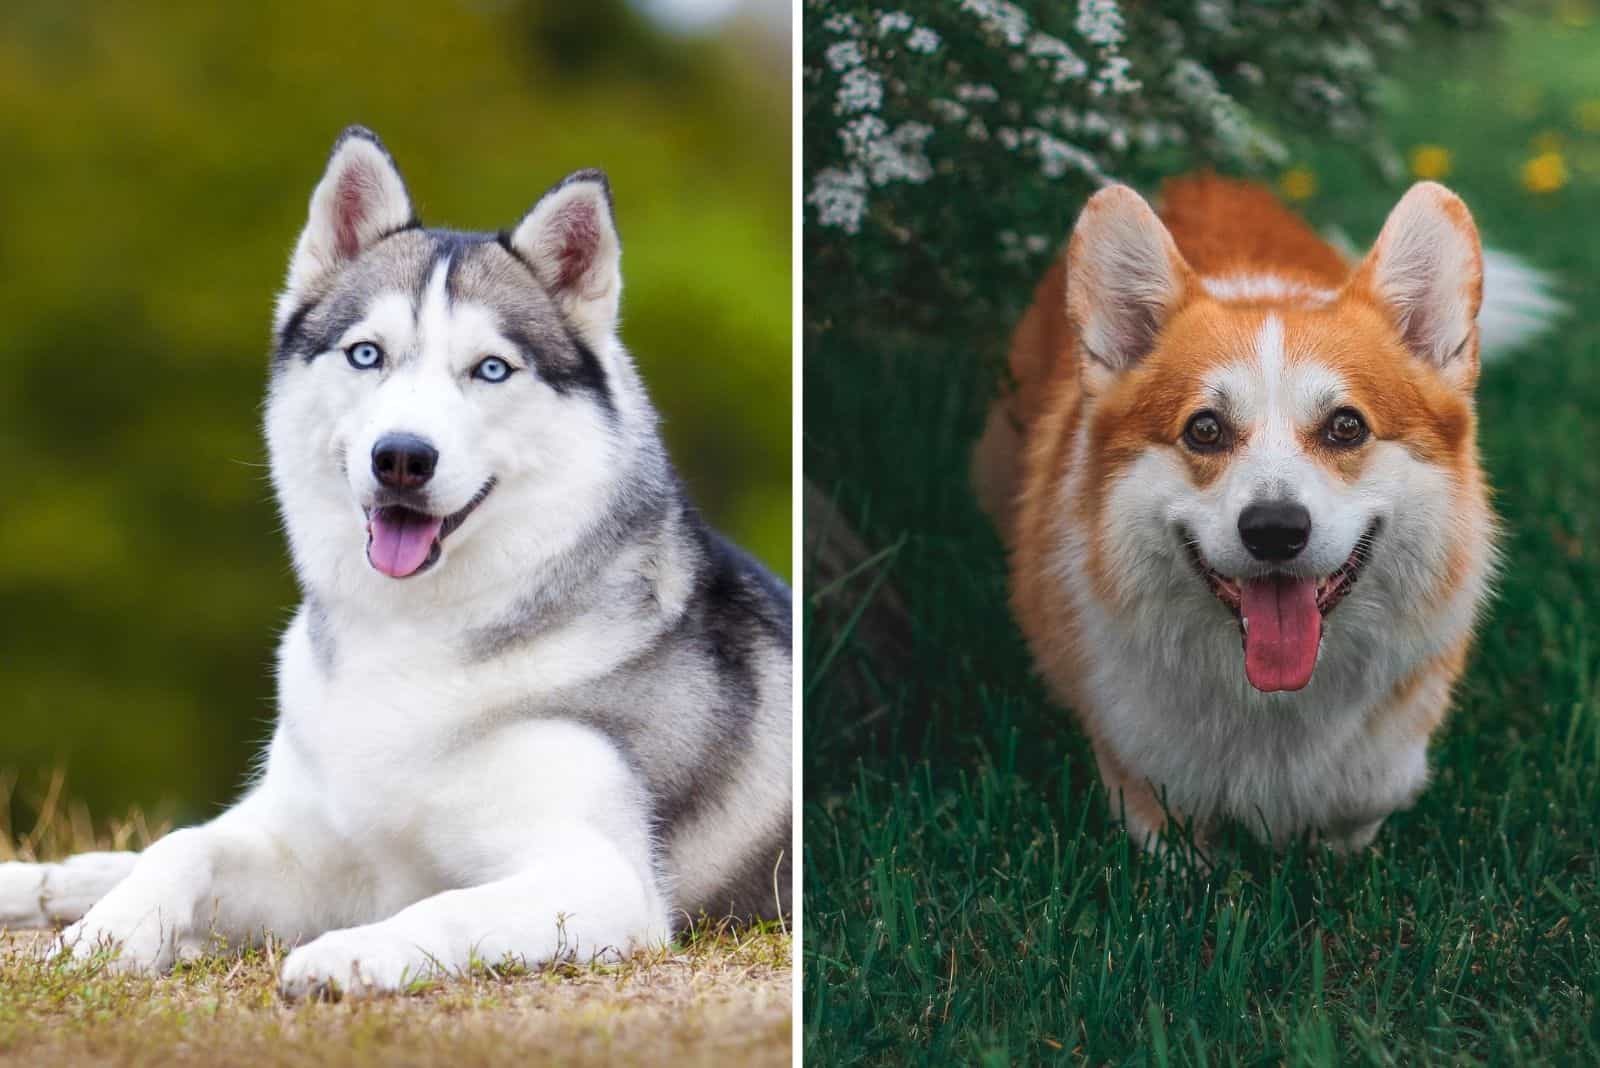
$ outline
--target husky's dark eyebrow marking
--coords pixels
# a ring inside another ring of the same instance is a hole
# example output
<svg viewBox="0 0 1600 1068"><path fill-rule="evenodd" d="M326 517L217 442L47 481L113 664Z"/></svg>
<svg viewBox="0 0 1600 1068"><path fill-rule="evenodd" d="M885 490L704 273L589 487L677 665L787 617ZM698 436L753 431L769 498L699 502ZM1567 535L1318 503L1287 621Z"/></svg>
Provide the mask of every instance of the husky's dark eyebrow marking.
<svg viewBox="0 0 1600 1068"><path fill-rule="evenodd" d="M595 353L580 336L568 328L566 332L569 341L577 352L578 363L566 369L564 377L569 385L593 392L610 413L615 413L604 369Z"/></svg>
<svg viewBox="0 0 1600 1068"><path fill-rule="evenodd" d="M561 328L565 341L573 350L572 355L551 352L552 346L540 344L521 326L511 321L502 311L499 316L501 331L517 348L529 366L536 368L540 377L558 393L564 395L577 391L589 393L611 418L616 416L615 406L605 371L594 351L563 322Z"/></svg>
<svg viewBox="0 0 1600 1068"><path fill-rule="evenodd" d="M306 317L321 303L316 298L301 304L292 312L279 333L278 342L274 355L275 361L286 359L294 348L293 341L299 339Z"/></svg>
<svg viewBox="0 0 1600 1068"><path fill-rule="evenodd" d="M275 365L298 353L304 352L308 362L327 349L321 343L328 331L319 331L317 340L307 335L306 322L333 294L334 290L330 289L307 299L293 310L277 334L272 360ZM425 228L414 214L408 221L379 235L369 247L369 251L396 236ZM310 351L305 351L305 343L314 343ZM346 321L338 334L350 325Z"/></svg>
<svg viewBox="0 0 1600 1068"><path fill-rule="evenodd" d="M328 296L310 302L295 311L285 325L282 338L274 354L273 363L275 367L298 355L308 364L331 349L351 326L362 318L371 301L364 296L346 293L330 301Z"/></svg>

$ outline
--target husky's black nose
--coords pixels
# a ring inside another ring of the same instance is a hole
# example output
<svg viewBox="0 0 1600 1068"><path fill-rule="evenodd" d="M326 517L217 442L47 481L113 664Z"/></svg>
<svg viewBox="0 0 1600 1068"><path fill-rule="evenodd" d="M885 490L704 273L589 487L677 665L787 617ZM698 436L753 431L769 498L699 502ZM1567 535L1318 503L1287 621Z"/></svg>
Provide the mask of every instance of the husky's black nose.
<svg viewBox="0 0 1600 1068"><path fill-rule="evenodd" d="M421 438L411 434L388 434L379 438L372 451L372 470L380 484L395 489L409 490L421 487L433 477L438 457L438 451Z"/></svg>
<svg viewBox="0 0 1600 1068"><path fill-rule="evenodd" d="M1302 504L1288 501L1268 501L1249 505L1241 512L1238 522L1239 535L1248 550L1256 559L1272 562L1288 561L1298 555L1307 544L1312 524L1309 512Z"/></svg>

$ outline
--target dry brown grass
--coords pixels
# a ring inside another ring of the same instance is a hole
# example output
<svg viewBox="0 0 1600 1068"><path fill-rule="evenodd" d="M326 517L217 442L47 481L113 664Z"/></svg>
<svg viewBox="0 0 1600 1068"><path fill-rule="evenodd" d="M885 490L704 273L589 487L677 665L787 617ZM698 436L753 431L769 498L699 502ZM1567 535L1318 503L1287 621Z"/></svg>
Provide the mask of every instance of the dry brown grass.
<svg viewBox="0 0 1600 1068"><path fill-rule="evenodd" d="M80 802L68 801L66 773L60 769L39 781L20 786L18 774L0 768L0 862L13 860L30 861L57 859L76 853L94 850L142 849L171 828L166 819L150 820L141 809L131 809L123 817L105 822L92 821L88 808ZM12 828L12 801L15 796L35 815L26 831Z"/></svg>
<svg viewBox="0 0 1600 1068"><path fill-rule="evenodd" d="M566 966L527 973L485 969L403 997L335 1003L285 1003L276 993L275 976L282 952L275 947L195 961L170 976L152 979L110 975L101 964L73 965L40 959L48 932L0 932L0 1065L382 1065L679 1064L788 1065L791 1057L791 939L783 929L714 930L698 933L665 950L612 966ZM0 825L0 859L51 858L87 848L137 847L159 833L135 814L114 828L96 827L82 810L62 803L61 782L45 787L29 806L46 816L24 834ZM0 820L4 820L11 783L0 779Z"/></svg>

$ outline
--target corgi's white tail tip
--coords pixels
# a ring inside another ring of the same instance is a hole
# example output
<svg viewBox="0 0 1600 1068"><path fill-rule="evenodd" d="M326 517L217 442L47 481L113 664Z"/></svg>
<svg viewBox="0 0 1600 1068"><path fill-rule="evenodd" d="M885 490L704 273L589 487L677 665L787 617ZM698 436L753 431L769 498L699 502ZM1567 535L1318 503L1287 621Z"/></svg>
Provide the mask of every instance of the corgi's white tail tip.
<svg viewBox="0 0 1600 1068"><path fill-rule="evenodd" d="M1570 305L1556 295L1559 276L1532 265L1514 254L1491 248L1484 248L1484 293L1479 322L1482 358L1487 362L1506 357L1548 331L1571 310Z"/></svg>

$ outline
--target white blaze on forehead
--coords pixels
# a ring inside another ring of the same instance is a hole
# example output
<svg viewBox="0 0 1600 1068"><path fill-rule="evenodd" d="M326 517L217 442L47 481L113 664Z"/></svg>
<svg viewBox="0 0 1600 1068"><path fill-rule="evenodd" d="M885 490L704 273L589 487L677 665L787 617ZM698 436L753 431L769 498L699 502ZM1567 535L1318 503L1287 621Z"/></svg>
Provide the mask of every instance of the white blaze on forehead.
<svg viewBox="0 0 1600 1068"><path fill-rule="evenodd" d="M1285 355L1284 348L1284 330L1282 320L1276 315L1267 315L1258 333L1255 342L1256 357L1261 369L1266 394L1271 398L1277 394L1281 379Z"/></svg>
<svg viewBox="0 0 1600 1068"><path fill-rule="evenodd" d="M447 287L447 283L452 257L446 255L437 261L424 288L416 312L416 318L420 350L424 359L428 360L443 350L451 332L453 313Z"/></svg>
<svg viewBox="0 0 1600 1068"><path fill-rule="evenodd" d="M1281 318L1269 314L1246 347L1242 343L1238 359L1219 368L1210 374L1205 381L1206 392L1217 409L1235 426L1243 428L1257 425L1269 417L1279 392L1284 363L1284 332Z"/></svg>
<svg viewBox="0 0 1600 1068"><path fill-rule="evenodd" d="M452 371L464 370L486 356L493 355L516 362L508 341L500 331L497 316L482 303L462 298L451 299L446 286L450 262L448 258L440 261L430 276L417 310L419 346L422 359L430 365L442 365Z"/></svg>
<svg viewBox="0 0 1600 1068"><path fill-rule="evenodd" d="M1214 371L1204 383L1219 410L1241 429L1267 432L1276 441L1293 440L1297 429L1317 423L1348 396L1343 376L1289 339L1280 316L1267 315L1255 334L1249 354Z"/></svg>

